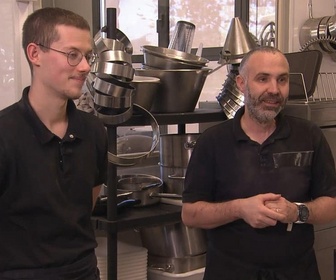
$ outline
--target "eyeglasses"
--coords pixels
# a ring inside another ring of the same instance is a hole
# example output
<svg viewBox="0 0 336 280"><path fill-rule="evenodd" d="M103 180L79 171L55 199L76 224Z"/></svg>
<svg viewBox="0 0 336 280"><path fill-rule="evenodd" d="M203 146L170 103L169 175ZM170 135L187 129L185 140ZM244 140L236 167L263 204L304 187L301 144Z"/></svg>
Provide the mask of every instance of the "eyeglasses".
<svg viewBox="0 0 336 280"><path fill-rule="evenodd" d="M82 60L84 56L87 62L90 66L94 63L97 57L97 54L93 53L89 53L85 55L84 55L78 50L71 50L70 52L66 52L58 50L53 48L47 47L39 43L37 45L44 48L55 51L59 53L63 54L67 56L67 61L70 66L77 66Z"/></svg>

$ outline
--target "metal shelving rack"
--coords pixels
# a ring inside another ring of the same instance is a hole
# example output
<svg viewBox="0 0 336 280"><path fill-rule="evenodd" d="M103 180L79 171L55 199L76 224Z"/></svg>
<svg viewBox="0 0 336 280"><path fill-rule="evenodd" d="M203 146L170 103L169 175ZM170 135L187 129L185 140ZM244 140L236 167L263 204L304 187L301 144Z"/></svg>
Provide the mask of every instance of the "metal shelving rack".
<svg viewBox="0 0 336 280"><path fill-rule="evenodd" d="M120 231L135 228L141 226L167 223L181 220L181 207L177 206L160 203L156 205L140 208L133 209L131 208L119 214L117 212L117 166L109 162L108 167L107 194L107 216L103 217L97 216L93 217L93 223L96 230L105 230L107 234L108 280L113 280L117 279L117 233ZM221 109L197 109L193 112L185 113L163 114L153 114L159 125L165 125L174 124L178 125L178 133L182 134L185 133L185 125L189 123L217 122L226 120L226 116ZM109 151L116 154L116 150L117 126L107 126L109 146ZM142 125L147 125L146 120L140 115L133 115L133 117L126 122L118 126Z"/></svg>

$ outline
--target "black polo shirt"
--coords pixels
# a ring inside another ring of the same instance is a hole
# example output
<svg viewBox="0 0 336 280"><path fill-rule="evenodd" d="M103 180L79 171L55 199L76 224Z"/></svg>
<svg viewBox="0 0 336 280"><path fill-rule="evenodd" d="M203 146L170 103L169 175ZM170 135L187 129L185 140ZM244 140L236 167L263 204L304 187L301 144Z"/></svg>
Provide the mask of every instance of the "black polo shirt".
<svg viewBox="0 0 336 280"><path fill-rule="evenodd" d="M61 139L49 131L39 119L29 104L28 97L29 88L25 88L21 100L0 112L0 265L0 272L14 269L55 267L70 264L93 252L96 245L95 237L90 218L92 209L92 188L106 181L107 165L107 140L106 131L100 120L93 115L77 110L73 102L69 100L67 109L68 117L68 127L65 137Z"/></svg>
<svg viewBox="0 0 336 280"><path fill-rule="evenodd" d="M305 120L280 114L277 118L277 127L273 134L262 144L252 141L243 131L240 124L240 120L244 110L244 106L236 114L235 118L210 128L200 136L191 156L186 175L183 202L195 202L200 200L212 202L217 202L250 197L258 194L271 192L280 194L289 201L302 202L322 196L336 196L336 181L334 161L328 144L320 129L314 124ZM208 231L209 244L207 254L206 279L251 279L245 276L250 275L253 280L252 275L263 269L289 267L294 269L287 273L292 276L298 270L302 270L304 274L309 272L312 276L305 278L287 278L291 279L319 279L316 273L316 263L313 251L314 235L313 225L307 224L294 224L292 232L286 231L287 225L279 223L275 226L262 229L254 229L242 220L236 221ZM307 266L311 266L314 271L309 270Z"/></svg>

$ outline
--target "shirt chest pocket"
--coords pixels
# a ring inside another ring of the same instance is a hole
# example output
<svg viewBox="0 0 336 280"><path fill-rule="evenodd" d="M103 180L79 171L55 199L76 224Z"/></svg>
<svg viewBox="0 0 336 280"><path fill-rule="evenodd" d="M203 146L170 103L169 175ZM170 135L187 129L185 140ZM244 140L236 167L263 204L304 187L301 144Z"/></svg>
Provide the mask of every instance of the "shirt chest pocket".
<svg viewBox="0 0 336 280"><path fill-rule="evenodd" d="M307 167L311 166L313 157L313 151L294 151L292 152L275 153L274 152L273 157L274 168L293 167Z"/></svg>

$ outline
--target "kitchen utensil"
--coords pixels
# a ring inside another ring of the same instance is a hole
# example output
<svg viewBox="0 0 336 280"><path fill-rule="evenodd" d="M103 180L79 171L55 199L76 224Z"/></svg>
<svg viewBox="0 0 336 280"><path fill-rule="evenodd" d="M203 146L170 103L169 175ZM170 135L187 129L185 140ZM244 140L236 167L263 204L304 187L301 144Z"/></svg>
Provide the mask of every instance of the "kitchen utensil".
<svg viewBox="0 0 336 280"><path fill-rule="evenodd" d="M233 118L235 114L240 107L244 105L244 95L237 87L236 81L236 77L239 73L238 69L239 65L238 64L234 64L230 66L228 74L227 73L227 78L224 83L221 91L217 97L216 98L220 106L225 114L229 119Z"/></svg>
<svg viewBox="0 0 336 280"><path fill-rule="evenodd" d="M125 51L125 45L121 42L117 40L108 38L104 38L100 36L100 32L94 39L95 46L98 53L105 52L103 51L116 50Z"/></svg>
<svg viewBox="0 0 336 280"><path fill-rule="evenodd" d="M134 91L133 102L137 104L150 111L154 101L158 94L160 94L159 89L160 83L160 79L156 77L151 77L139 76L135 75L131 83L131 86L134 87Z"/></svg>
<svg viewBox="0 0 336 280"><path fill-rule="evenodd" d="M328 31L328 23L331 17L330 16L326 16L322 18L319 24L319 27L318 38L326 38L329 36ZM336 51L329 42L325 41L320 43L320 46L322 50L328 53L336 52Z"/></svg>
<svg viewBox="0 0 336 280"><path fill-rule="evenodd" d="M95 115L99 117L106 125L114 125L122 123L128 120L132 116L133 112L132 94L134 89L129 84L121 82L115 79L111 80L110 78L109 83L102 78L96 77L94 81L92 86L94 89L94 101Z"/></svg>
<svg viewBox="0 0 336 280"><path fill-rule="evenodd" d="M94 80L92 87L97 91L103 94L116 97L127 97L131 95L134 90L134 88L127 83L121 82L118 80L111 78L110 80L106 81L105 79L97 77L100 75L98 75Z"/></svg>
<svg viewBox="0 0 336 280"><path fill-rule="evenodd" d="M116 35L115 33L116 38L115 39L120 42L124 45L124 49L127 53L132 55L133 51L133 47L129 39L122 31L117 28L116 31ZM96 33L94 37L94 41L95 41L100 37L106 38L107 36L106 32L107 28L107 26L103 26L100 31Z"/></svg>
<svg viewBox="0 0 336 280"><path fill-rule="evenodd" d="M222 96L221 97L219 100L222 105L227 108L230 108L230 111L237 112L242 105L240 104L242 103L237 103L232 95L231 95L229 91L228 93Z"/></svg>
<svg viewBox="0 0 336 280"><path fill-rule="evenodd" d="M198 255L179 257L161 257L148 254L148 275L149 275L148 279L165 280L179 279L180 280L199 280L203 279L204 271L206 263L206 253Z"/></svg>
<svg viewBox="0 0 336 280"><path fill-rule="evenodd" d="M117 29L116 30L116 38L114 39L106 38L106 26L104 26L101 30L96 33L94 37L94 42L98 53L101 52L111 50L119 50L124 51L131 55L132 55L133 51L133 47L129 39L121 30Z"/></svg>
<svg viewBox="0 0 336 280"><path fill-rule="evenodd" d="M164 134L160 136L160 165L164 166L175 167L187 167L193 150L200 135L200 133L190 133L186 134Z"/></svg>
<svg viewBox="0 0 336 280"><path fill-rule="evenodd" d="M128 207L132 207L140 203L141 201L136 199L130 198L129 199L130 192L126 192L118 194L117 195L117 209L118 213L123 210L123 209ZM106 195L98 196L95 206L93 210L92 215L97 216L106 216L107 212L107 197Z"/></svg>
<svg viewBox="0 0 336 280"><path fill-rule="evenodd" d="M123 154L138 153L145 152L149 150L150 150L152 143L152 137L144 135L126 135L117 138L117 154Z"/></svg>
<svg viewBox="0 0 336 280"><path fill-rule="evenodd" d="M328 22L328 35L332 36L332 37L336 38L336 14L332 15L334 16L331 16Z"/></svg>
<svg viewBox="0 0 336 280"><path fill-rule="evenodd" d="M108 82L100 78L96 77L93 83L94 93L94 103L96 112L95 113L98 117L102 119L104 123L112 125L113 124L117 124L125 121L131 117L133 111L132 102L132 95L134 88L127 84L114 80L114 83Z"/></svg>
<svg viewBox="0 0 336 280"><path fill-rule="evenodd" d="M141 76L148 76L160 78L160 83L158 91L158 94L153 103L151 111L158 113L176 113L193 112L196 106L207 76L211 73L211 69L207 68L200 69L176 69L172 70L142 69L136 69L136 75Z"/></svg>
<svg viewBox="0 0 336 280"><path fill-rule="evenodd" d="M200 134L198 133L190 133L186 134L166 134L160 136L160 164L160 175L164 183L163 187L165 192L170 193L182 194L184 187L184 182L186 170L194 147Z"/></svg>
<svg viewBox="0 0 336 280"><path fill-rule="evenodd" d="M134 73L135 71L131 65L124 65L115 63L98 61L94 63L93 63L91 67L91 72L94 73L101 73L112 76L114 78L119 80L123 82L130 82L133 78Z"/></svg>
<svg viewBox="0 0 336 280"><path fill-rule="evenodd" d="M198 48L196 52L196 56L200 56L201 58L203 49L203 43L200 43Z"/></svg>
<svg viewBox="0 0 336 280"><path fill-rule="evenodd" d="M118 97L102 94L98 92L96 92L94 96L94 103L99 106L107 108L115 109L130 108L132 105L132 96Z"/></svg>
<svg viewBox="0 0 336 280"><path fill-rule="evenodd" d="M187 227L181 222L162 225L145 227L141 227L139 230L142 242L142 243L148 250L149 255L165 257L175 257L196 256L205 253L207 249L206 244L206 237L205 232L203 229Z"/></svg>
<svg viewBox="0 0 336 280"><path fill-rule="evenodd" d="M142 201L136 206L146 206L156 204L160 202L160 197L171 198L177 198L181 199L182 197L179 195L162 193L162 189L163 181L159 178L155 176L151 175L141 174L128 174L124 175L120 175L117 180L117 189L118 193L130 193L130 198Z"/></svg>
<svg viewBox="0 0 336 280"><path fill-rule="evenodd" d="M314 40L319 38L319 25L322 18L308 18L303 25L300 30L299 37L300 45L303 46L306 42ZM311 50L318 50L323 51L320 46L318 42L317 44L312 45L308 48Z"/></svg>
<svg viewBox="0 0 336 280"><path fill-rule="evenodd" d="M108 152L108 158L109 162L119 166L130 166L134 165L150 155L155 149L159 142L160 132L158 124L156 120L152 114L144 108L137 104L132 104L134 105L130 108L136 108L138 112L142 114L146 120L150 123L153 133L152 139L153 139L152 145L149 151L143 153L116 155L111 152Z"/></svg>
<svg viewBox="0 0 336 280"><path fill-rule="evenodd" d="M106 51L99 53L97 62L113 62L126 65L132 65L132 62L131 55L127 53L124 51L116 50L118 51L113 50L110 50Z"/></svg>
<svg viewBox="0 0 336 280"><path fill-rule="evenodd" d="M330 39L329 33L329 29L333 30L332 25L328 25L331 17L327 16L318 18L313 18L312 5L312 0L309 0L308 6L309 10L309 19L305 21L300 30L299 35L299 39L301 48L305 49L314 50L318 50L324 52L331 53L336 52L335 45Z"/></svg>
<svg viewBox="0 0 336 280"><path fill-rule="evenodd" d="M201 68L205 66L209 61L206 59L196 55L172 49L147 45L143 45L142 49L144 56L144 64L147 66L156 68L161 69L186 69Z"/></svg>
<svg viewBox="0 0 336 280"><path fill-rule="evenodd" d="M126 192L127 193L131 192L130 197L134 199L140 200L139 206L146 206L156 204L160 202L160 198L152 195L156 193L160 193L162 186L162 180L159 178L154 176L141 174L137 174L135 175L123 175L118 177L117 182L117 192L120 193Z"/></svg>
<svg viewBox="0 0 336 280"><path fill-rule="evenodd" d="M257 44L250 34L246 25L239 17L236 17L231 20L230 25L224 45L222 49L219 64L236 64L240 62L244 55L248 53L251 50L257 47Z"/></svg>
<svg viewBox="0 0 336 280"><path fill-rule="evenodd" d="M125 108L119 109L121 108L113 108L113 109L100 106L95 104L94 106L95 110L95 114L98 118L102 120L102 122L106 125L117 125L125 122L131 118L133 114L133 106L130 107L125 109Z"/></svg>
<svg viewBox="0 0 336 280"><path fill-rule="evenodd" d="M172 38L169 43L168 47L169 49L173 49L184 52L189 53L191 52L192 44L194 36L195 30L195 26L193 23L185 21L178 21L175 27L174 32Z"/></svg>

